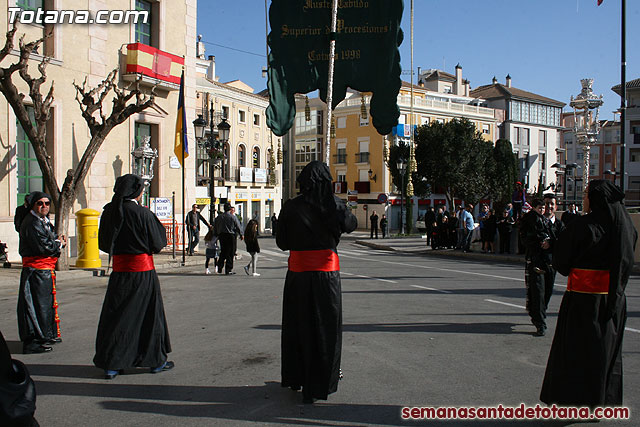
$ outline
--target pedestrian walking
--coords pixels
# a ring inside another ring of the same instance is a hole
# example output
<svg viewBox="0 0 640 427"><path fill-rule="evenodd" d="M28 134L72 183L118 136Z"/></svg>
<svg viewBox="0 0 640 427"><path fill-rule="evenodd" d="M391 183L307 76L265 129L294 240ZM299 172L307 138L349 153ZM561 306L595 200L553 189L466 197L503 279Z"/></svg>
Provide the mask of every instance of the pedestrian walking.
<svg viewBox="0 0 640 427"><path fill-rule="evenodd" d="M61 342L60 321L58 313L57 292L55 282L55 266L63 248L65 248L67 239L64 235L57 236L48 217L52 198L44 192L37 191L30 194L28 198L29 212L23 216L19 229L19 252L22 257L23 266L21 271L17 310L17 315L19 335L23 345L23 354L43 353L53 350L49 345Z"/></svg>
<svg viewBox="0 0 640 427"><path fill-rule="evenodd" d="M232 212L232 206L228 203L224 203L224 213L218 215L214 221L213 227L214 233L217 237L220 244L220 254L217 266L218 273L222 275L223 269L226 275L236 274L233 271L233 265L235 250L236 235L239 234L241 239L243 239L242 227L238 219Z"/></svg>
<svg viewBox="0 0 640 427"><path fill-rule="evenodd" d="M278 219L275 212L272 216L271 219L271 230L272 236L276 237Z"/></svg>
<svg viewBox="0 0 640 427"><path fill-rule="evenodd" d="M553 265L561 275L568 276L567 289L563 297L559 311L555 333L549 356L541 392L540 399L547 404L582 407L620 406L623 402L623 382L622 359L623 338L627 316L625 290L634 262L634 251L638 234L623 204L624 193L608 180L591 180L584 193L583 211L587 214L572 220L559 238L553 256Z"/></svg>
<svg viewBox="0 0 640 427"><path fill-rule="evenodd" d="M260 251L258 240L259 233L258 232L258 223L254 220L250 220L245 228L244 239L245 244L247 252L250 254L251 258L248 265L244 267L244 270L247 275L251 275L256 277L261 275L257 271L257 265L258 255Z"/></svg>
<svg viewBox="0 0 640 427"><path fill-rule="evenodd" d="M95 356L93 360L95 366L104 370L106 379L113 379L125 369L137 367L148 367L153 374L172 369L175 363L166 359L171 350L170 341L158 276L154 268L153 255L166 246L166 232L164 227L152 212L139 204L144 191L144 181L138 175L126 174L116 180L112 201L105 206L100 221L98 238L100 250L109 254L113 261L113 270L110 276L97 331Z"/></svg>
<svg viewBox="0 0 640 427"><path fill-rule="evenodd" d="M203 222L210 229L210 224L206 220L201 214L198 209L198 205L194 204L191 211L187 213L185 221L189 236L188 253L191 257L194 253L194 249L198 247L200 235L200 222Z"/></svg>
<svg viewBox="0 0 640 427"><path fill-rule="evenodd" d="M210 229L204 238L206 250L205 251L206 258L205 261L205 274L207 275L211 274L209 267L210 260L213 259L214 261L214 272L218 263L219 253L220 253L218 243L217 237L213 235L213 229Z"/></svg>
<svg viewBox="0 0 640 427"><path fill-rule="evenodd" d="M357 220L342 200L333 195L331 172L327 165L319 161L311 161L301 172L297 179L302 194L296 198L288 200L281 211L276 242L281 249L290 251L283 300L281 385L296 390L303 389L303 402L312 403L314 399L327 399L328 394L337 391L340 369L342 334L342 313L340 271L337 248L342 232L351 233L357 226Z"/></svg>
<svg viewBox="0 0 640 427"><path fill-rule="evenodd" d="M384 239L387 235L388 220L387 219L385 214L383 214L381 219L380 222L380 227L382 234L382 238Z"/></svg>
<svg viewBox="0 0 640 427"><path fill-rule="evenodd" d="M371 217L370 215L371 237L369 238L373 239L374 237L374 232L375 234L375 239L378 239L378 222L379 218L375 210L373 210Z"/></svg>
<svg viewBox="0 0 640 427"><path fill-rule="evenodd" d="M543 255L545 258L544 262L548 266L543 277L545 285L545 310L547 309L554 289L556 275L556 271L552 264L553 253L559 236L566 228L564 224L561 220L556 218L557 200L553 193L546 193L543 198L545 205L545 209L544 214L548 237L547 244L543 245Z"/></svg>

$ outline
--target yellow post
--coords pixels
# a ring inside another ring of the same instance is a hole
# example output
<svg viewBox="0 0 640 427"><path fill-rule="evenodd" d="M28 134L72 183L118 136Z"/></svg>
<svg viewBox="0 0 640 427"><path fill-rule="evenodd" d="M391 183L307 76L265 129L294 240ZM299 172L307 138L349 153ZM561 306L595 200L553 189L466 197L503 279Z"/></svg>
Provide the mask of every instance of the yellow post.
<svg viewBox="0 0 640 427"><path fill-rule="evenodd" d="M76 212L77 236L77 243L78 255L76 263L77 268L96 269L101 267L101 261L99 257L98 235L99 219L100 212L88 208Z"/></svg>

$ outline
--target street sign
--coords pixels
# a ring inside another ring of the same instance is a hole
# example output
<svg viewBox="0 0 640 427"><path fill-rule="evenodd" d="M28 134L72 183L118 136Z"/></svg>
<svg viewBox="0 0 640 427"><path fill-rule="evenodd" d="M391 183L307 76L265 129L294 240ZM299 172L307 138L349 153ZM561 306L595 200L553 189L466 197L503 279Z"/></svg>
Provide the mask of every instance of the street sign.
<svg viewBox="0 0 640 427"><path fill-rule="evenodd" d="M199 205L208 205L211 203L211 199L207 197L205 198L196 198L196 204ZM215 202L215 197L214 199L214 204Z"/></svg>
<svg viewBox="0 0 640 427"><path fill-rule="evenodd" d="M363 210L367 211L368 209L368 205L364 204L366 205L363 205Z"/></svg>
<svg viewBox="0 0 640 427"><path fill-rule="evenodd" d="M157 198L151 198L150 203L150 210L155 213L156 216L160 219L172 219L172 198Z"/></svg>
<svg viewBox="0 0 640 427"><path fill-rule="evenodd" d="M384 193L382 193L378 195L377 200L379 203L383 204L387 203L388 199L388 196Z"/></svg>

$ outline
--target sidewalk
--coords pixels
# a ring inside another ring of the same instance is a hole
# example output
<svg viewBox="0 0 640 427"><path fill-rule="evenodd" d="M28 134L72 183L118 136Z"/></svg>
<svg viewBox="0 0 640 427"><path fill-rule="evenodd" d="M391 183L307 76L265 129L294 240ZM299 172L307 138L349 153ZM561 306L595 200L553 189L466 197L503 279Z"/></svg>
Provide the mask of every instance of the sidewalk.
<svg viewBox="0 0 640 427"><path fill-rule="evenodd" d="M371 239L364 233L358 233L363 235L363 237L358 236L355 242L360 245L380 250L392 251L409 255L438 256L442 257L455 258L478 260L488 260L500 262L518 263L524 266L525 259L524 255L512 254L484 253L477 249L467 253L459 250L445 249L434 250L426 246L426 238L420 237L394 237L382 239ZM633 269L633 273L640 274L640 263L635 263ZM480 248L479 244L473 244L472 249L475 247Z"/></svg>

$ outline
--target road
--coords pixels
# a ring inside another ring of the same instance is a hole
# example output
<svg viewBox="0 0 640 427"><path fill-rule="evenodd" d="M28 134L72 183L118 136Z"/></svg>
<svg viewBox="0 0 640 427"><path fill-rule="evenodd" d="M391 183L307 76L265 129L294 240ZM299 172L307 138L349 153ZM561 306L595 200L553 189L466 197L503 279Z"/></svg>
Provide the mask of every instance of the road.
<svg viewBox="0 0 640 427"><path fill-rule="evenodd" d="M344 325L342 368L345 376L337 393L313 405L301 405L301 395L279 386L281 298L288 255L275 248L273 239L261 239L260 278L246 277L241 267L248 262L246 253L236 264L237 276L204 276L204 267L188 267L160 273L173 350L170 356L177 368L154 376L139 370L107 382L92 364L95 335L107 278L74 279L59 283L58 295L64 342L47 355L15 355L29 366L38 388L37 417L42 426L97 426L296 425L434 425L400 419L402 406L517 406L521 404L536 405L566 278L559 275L550 308L548 336L537 338L524 310L524 284L522 267L512 264L399 254L365 248L346 238L339 247L342 274ZM633 415L640 409L640 278L634 275L628 286L629 316L624 344L624 395ZM17 286L0 285L0 318L3 332L13 351L19 351L15 313ZM632 419L614 425L637 425ZM462 422L450 422L446 425L469 425ZM472 425L495 425L496 421Z"/></svg>

